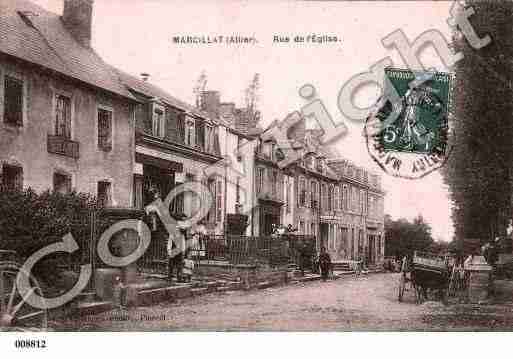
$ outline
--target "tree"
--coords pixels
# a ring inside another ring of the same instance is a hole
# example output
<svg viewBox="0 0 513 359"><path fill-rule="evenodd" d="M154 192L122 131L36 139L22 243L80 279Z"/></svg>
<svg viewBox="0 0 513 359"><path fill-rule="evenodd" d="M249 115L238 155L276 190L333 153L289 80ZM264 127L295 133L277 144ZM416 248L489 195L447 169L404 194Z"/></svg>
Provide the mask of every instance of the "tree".
<svg viewBox="0 0 513 359"><path fill-rule="evenodd" d="M467 1L474 9L475 13L470 19L472 24L478 35L482 37L488 34L492 37L492 42L482 49L474 49L459 32L454 34L454 50L463 52L464 58L456 63L451 122L453 132L449 140L453 146L453 150L443 171L444 179L448 186L453 206L452 218L455 225L455 236L460 241L466 238L480 238L483 242L505 233L506 224L511 212L511 174L510 169L513 157L512 135L513 91L512 87L513 53L513 2L500 0L492 2L484 1Z"/></svg>
<svg viewBox="0 0 513 359"><path fill-rule="evenodd" d="M418 216L411 222L403 218L393 221L390 215L385 215L385 245L386 256L392 256L400 258L407 254L412 255L414 251L418 250L421 251L436 251L434 239L432 237L430 224L426 223L421 215Z"/></svg>
<svg viewBox="0 0 513 359"><path fill-rule="evenodd" d="M260 112L258 109L259 96L260 82L259 75L260 74L256 73L253 78L250 84L245 90L244 94L245 106L245 115L250 122L256 126L260 119Z"/></svg>
<svg viewBox="0 0 513 359"><path fill-rule="evenodd" d="M202 95L206 88L207 82L208 82L207 77L205 71L202 71L193 89L193 92L195 96L195 102L196 108L201 109L202 107Z"/></svg>

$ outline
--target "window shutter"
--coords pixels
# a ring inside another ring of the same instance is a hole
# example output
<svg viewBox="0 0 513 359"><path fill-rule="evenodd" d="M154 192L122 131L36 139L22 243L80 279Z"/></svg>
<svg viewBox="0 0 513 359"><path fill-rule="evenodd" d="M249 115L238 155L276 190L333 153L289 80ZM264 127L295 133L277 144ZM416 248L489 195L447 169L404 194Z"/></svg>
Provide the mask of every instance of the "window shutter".
<svg viewBox="0 0 513 359"><path fill-rule="evenodd" d="M177 131L178 139L177 137L178 142L180 142L184 143L185 141L185 113L179 113L177 116Z"/></svg>
<svg viewBox="0 0 513 359"><path fill-rule="evenodd" d="M177 115L174 110L170 109L171 108L166 107L165 113L166 123L166 138L167 138L173 141L176 141L178 136L178 122Z"/></svg>
<svg viewBox="0 0 513 359"><path fill-rule="evenodd" d="M152 119L153 117L152 106L149 104L144 104L146 105L142 105L140 109L142 117L144 124L144 128L145 132L150 133L152 133L152 129L153 123Z"/></svg>
<svg viewBox="0 0 513 359"><path fill-rule="evenodd" d="M203 120L197 119L196 120L195 129L195 133L196 145L200 147L200 149L204 151L205 149L205 124Z"/></svg>
<svg viewBox="0 0 513 359"><path fill-rule="evenodd" d="M9 76L5 76L5 83L4 90L5 88L4 99L4 122L19 126L23 126L23 82L15 78Z"/></svg>
<svg viewBox="0 0 513 359"><path fill-rule="evenodd" d="M257 194L261 192L260 183L261 183L260 180L261 173L260 172L260 168L257 168L255 174L256 175L255 180L256 184L255 186Z"/></svg>
<svg viewBox="0 0 513 359"><path fill-rule="evenodd" d="M64 125L65 127L64 132L64 136L69 139L71 139L71 103L69 98L64 98L63 105L64 103Z"/></svg>
<svg viewBox="0 0 513 359"><path fill-rule="evenodd" d="M220 155L220 145L218 133L217 128L215 128L214 133L214 154L219 155Z"/></svg>

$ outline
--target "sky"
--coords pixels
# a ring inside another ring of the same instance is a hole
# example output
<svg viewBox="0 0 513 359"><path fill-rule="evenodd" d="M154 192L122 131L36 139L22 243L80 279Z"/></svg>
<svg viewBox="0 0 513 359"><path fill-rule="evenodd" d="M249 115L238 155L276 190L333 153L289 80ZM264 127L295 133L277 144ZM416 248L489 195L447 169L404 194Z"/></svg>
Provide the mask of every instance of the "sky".
<svg viewBox="0 0 513 359"><path fill-rule="evenodd" d="M335 121L344 121L349 131L337 144L338 153L356 163L382 175L382 184L386 191L385 212L395 218L412 218L420 214L432 227L434 239L452 240L453 230L448 192L439 173L435 172L420 180L400 179L386 175L372 160L368 154L362 134L364 123L345 120L337 106L338 93L346 81L358 73L368 71L372 65L388 55L396 67L406 68L398 52L384 47L380 40L397 29L401 29L411 41L426 30L435 29L450 38L450 30L447 24L451 2L408 1L364 2L305 1L291 2L261 1L232 1L114 0L94 0L93 46L104 60L132 74L149 73L151 81L184 101L194 103L193 88L202 70L207 74L207 89L221 91L221 101L243 105L243 92L257 72L260 76L260 92L259 107L264 127L275 119L284 119L286 115L301 108L307 103L298 95L298 89L305 84L312 84ZM176 44L171 40L175 36L242 36L255 37L258 43L249 45L218 45ZM341 41L326 43L273 43L274 36L307 36L311 34L335 36ZM433 67L440 71L447 71L432 48L428 47L419 54L425 68ZM367 107L376 100L377 89L368 88L355 98L357 106ZM50 11L62 14L63 0L32 0Z"/></svg>

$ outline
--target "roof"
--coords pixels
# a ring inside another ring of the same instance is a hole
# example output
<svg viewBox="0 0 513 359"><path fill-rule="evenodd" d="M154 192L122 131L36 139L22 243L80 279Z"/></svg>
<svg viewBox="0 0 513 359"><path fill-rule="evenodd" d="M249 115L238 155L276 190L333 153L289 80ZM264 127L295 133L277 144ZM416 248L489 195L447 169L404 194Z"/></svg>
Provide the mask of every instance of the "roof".
<svg viewBox="0 0 513 359"><path fill-rule="evenodd" d="M119 69L112 67L112 70L117 74L119 81L125 85L129 89L150 98L157 98L172 106L183 110L196 116L210 119L210 116L206 113L187 103L178 99L159 87L149 82L129 74Z"/></svg>
<svg viewBox="0 0 513 359"><path fill-rule="evenodd" d="M66 28L59 15L48 11L41 7L27 0L0 1L0 52L52 70L96 87L104 89L127 98L134 99L132 95L120 81L110 65L104 62L92 48L82 46L71 34Z"/></svg>

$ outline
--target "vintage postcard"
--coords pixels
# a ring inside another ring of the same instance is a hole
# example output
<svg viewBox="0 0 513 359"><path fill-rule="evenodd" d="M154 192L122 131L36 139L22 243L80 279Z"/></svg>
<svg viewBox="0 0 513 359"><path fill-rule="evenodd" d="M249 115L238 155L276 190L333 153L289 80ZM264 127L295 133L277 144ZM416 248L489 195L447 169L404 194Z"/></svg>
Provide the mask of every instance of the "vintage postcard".
<svg viewBox="0 0 513 359"><path fill-rule="evenodd" d="M140 0L0 0L0 332L157 332L252 331L283 332L510 331L513 324L513 171L513 86L513 1L208 1ZM46 340L20 336L13 344L20 349L45 349Z"/></svg>

